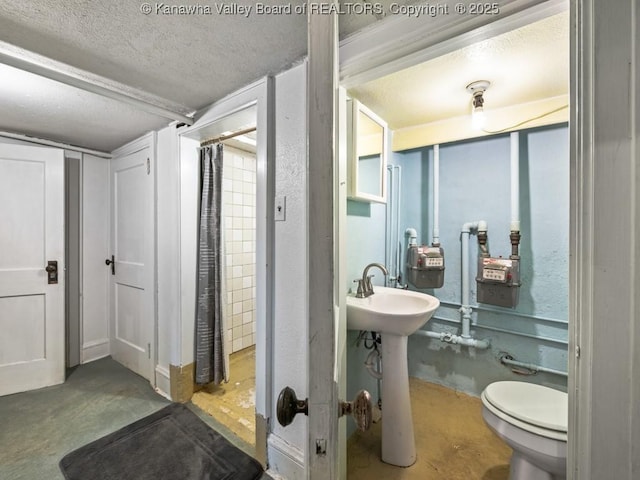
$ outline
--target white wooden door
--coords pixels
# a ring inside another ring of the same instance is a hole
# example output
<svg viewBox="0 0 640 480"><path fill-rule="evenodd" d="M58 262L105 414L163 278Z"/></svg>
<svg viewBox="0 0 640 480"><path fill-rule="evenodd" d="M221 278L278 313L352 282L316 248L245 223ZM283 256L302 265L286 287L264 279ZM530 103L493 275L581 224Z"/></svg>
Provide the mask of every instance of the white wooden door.
<svg viewBox="0 0 640 480"><path fill-rule="evenodd" d="M111 252L114 257L113 272L111 279L111 299L110 303L111 329L111 352L114 359L133 371L147 379L152 380L153 310L153 243L154 227L152 207L153 193L153 186L150 168L150 147L146 148L111 159Z"/></svg>
<svg viewBox="0 0 640 480"><path fill-rule="evenodd" d="M64 154L62 150L18 145L0 144L0 396L65 382L65 339L64 316L65 281L64 270ZM58 277L56 284L48 284L47 261L57 261Z"/></svg>

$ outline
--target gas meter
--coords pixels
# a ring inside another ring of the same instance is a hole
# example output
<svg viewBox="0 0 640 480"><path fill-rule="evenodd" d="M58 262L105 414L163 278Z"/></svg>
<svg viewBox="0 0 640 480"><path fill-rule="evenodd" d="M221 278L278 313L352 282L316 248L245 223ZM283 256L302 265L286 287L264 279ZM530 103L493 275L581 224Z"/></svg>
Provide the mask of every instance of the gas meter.
<svg viewBox="0 0 640 480"><path fill-rule="evenodd" d="M407 252L407 271L408 281L417 288L439 288L443 286L445 265L444 256L444 250L439 246L417 245L410 245Z"/></svg>
<svg viewBox="0 0 640 480"><path fill-rule="evenodd" d="M505 307L513 307L517 306L519 298L520 277L519 272L519 259L512 259L486 257L478 257L478 273L476 278L477 284L477 298L478 302Z"/></svg>

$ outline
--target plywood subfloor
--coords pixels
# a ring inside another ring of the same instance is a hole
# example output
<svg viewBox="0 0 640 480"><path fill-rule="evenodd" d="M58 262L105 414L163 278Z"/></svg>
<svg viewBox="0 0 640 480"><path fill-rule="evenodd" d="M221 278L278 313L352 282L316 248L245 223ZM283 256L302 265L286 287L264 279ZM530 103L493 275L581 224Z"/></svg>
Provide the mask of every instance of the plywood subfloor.
<svg viewBox="0 0 640 480"><path fill-rule="evenodd" d="M230 375L229 383L208 386L194 394L191 400L194 404L227 427L243 440L251 445L255 445L255 346L231 354L229 367Z"/></svg>
<svg viewBox="0 0 640 480"><path fill-rule="evenodd" d="M348 441L348 480L388 479L421 480L508 480L511 450L486 427L481 415L481 401L477 398L437 385L410 378L412 411L417 454L417 462L409 468L396 467L383 463L380 459L381 437L381 423L374 424L371 430L364 432L356 432Z"/></svg>

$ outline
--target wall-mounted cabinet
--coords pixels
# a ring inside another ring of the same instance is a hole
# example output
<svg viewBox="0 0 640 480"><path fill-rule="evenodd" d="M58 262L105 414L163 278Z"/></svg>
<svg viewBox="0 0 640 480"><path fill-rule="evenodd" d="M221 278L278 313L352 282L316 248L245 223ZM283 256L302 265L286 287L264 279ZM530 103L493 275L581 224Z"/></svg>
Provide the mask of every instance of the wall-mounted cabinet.
<svg viewBox="0 0 640 480"><path fill-rule="evenodd" d="M389 130L386 122L373 112L355 99L349 99L347 103L348 127L349 125L348 144L349 156L348 197L353 200L371 202L386 203L386 169L389 153Z"/></svg>

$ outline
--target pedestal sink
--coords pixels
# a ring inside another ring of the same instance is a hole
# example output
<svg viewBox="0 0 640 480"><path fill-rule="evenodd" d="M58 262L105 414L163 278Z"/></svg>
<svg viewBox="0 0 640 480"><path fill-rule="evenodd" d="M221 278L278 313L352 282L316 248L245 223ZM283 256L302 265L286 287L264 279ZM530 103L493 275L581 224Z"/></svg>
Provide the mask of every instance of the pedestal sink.
<svg viewBox="0 0 640 480"><path fill-rule="evenodd" d="M405 467L412 465L416 461L416 456L409 390L407 356L407 337L424 325L431 317L440 304L439 300L433 296L413 291L382 287L374 287L374 294L365 298L357 298L352 295L347 296L347 328L353 330L375 331L381 334L382 343L381 348L383 366L382 379L382 396L383 406L382 429L382 460L390 464Z"/></svg>

